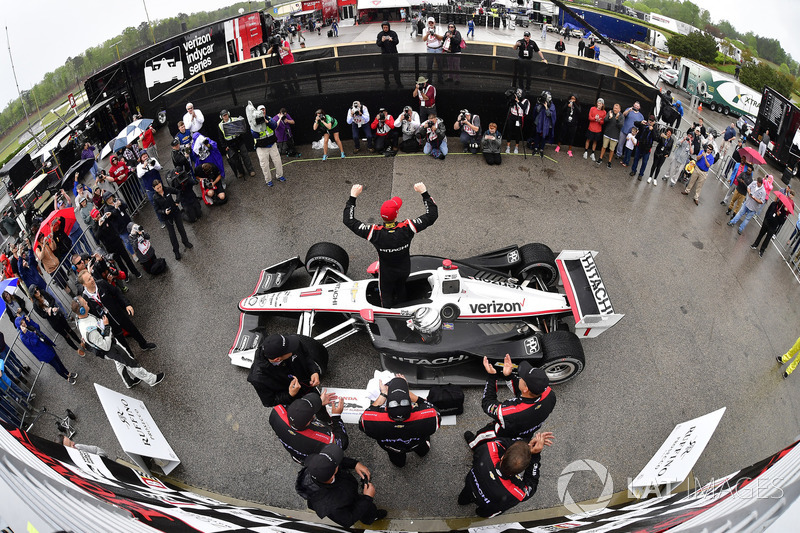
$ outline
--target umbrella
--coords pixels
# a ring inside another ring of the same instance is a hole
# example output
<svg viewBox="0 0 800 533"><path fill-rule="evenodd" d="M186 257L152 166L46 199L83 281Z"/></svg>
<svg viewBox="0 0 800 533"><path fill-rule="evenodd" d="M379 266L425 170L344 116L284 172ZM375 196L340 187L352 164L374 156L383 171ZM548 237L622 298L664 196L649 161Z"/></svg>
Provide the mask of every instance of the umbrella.
<svg viewBox="0 0 800 533"><path fill-rule="evenodd" d="M789 214L794 214L794 209L793 200L784 194L779 191L775 191L776 198L780 200L787 210Z"/></svg>
<svg viewBox="0 0 800 533"><path fill-rule="evenodd" d="M758 152L758 151L751 147L742 147L739 151L740 155L745 158L752 162L759 164L764 164L766 163L764 159Z"/></svg>
<svg viewBox="0 0 800 533"><path fill-rule="evenodd" d="M64 208L66 209L55 210L50 213L42 222L34 240L34 243L51 232L51 223L60 217L64 217L65 221L65 226L62 230L68 235L76 221L75 213L73 209L69 208Z"/></svg>
<svg viewBox="0 0 800 533"><path fill-rule="evenodd" d="M73 180L75 172L79 172L81 176L91 168L96 161L92 158L87 159L81 159L77 161L65 172L64 172L61 180L61 184L69 180Z"/></svg>
<svg viewBox="0 0 800 533"><path fill-rule="evenodd" d="M43 180L47 178L47 174L44 173L32 179L27 183L25 184L15 197L15 199L19 199L31 193Z"/></svg>
<svg viewBox="0 0 800 533"><path fill-rule="evenodd" d="M152 123L153 119L140 119L133 122L127 126L113 139L109 143L103 150L104 152L110 146L110 151L116 151L124 147L138 139Z"/></svg>

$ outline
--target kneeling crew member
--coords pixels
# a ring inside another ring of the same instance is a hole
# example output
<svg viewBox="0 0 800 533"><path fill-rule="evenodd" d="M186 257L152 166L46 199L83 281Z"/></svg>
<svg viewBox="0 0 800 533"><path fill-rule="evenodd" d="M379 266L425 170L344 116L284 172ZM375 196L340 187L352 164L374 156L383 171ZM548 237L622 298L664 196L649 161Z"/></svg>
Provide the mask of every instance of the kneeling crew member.
<svg viewBox="0 0 800 533"><path fill-rule="evenodd" d="M474 450L473 466L466 476L464 487L458 497L458 505L477 504L476 512L478 516L486 518L498 515L520 503L531 498L536 492L540 475L540 454L545 445L550 446L554 436L549 432L537 433L529 442L502 438L490 441Z"/></svg>
<svg viewBox="0 0 800 533"><path fill-rule="evenodd" d="M533 367L529 362L524 361L518 365L518 379L511 381L515 398L500 403L497 399L497 372L485 356L484 366L489 375L483 392L482 409L494 420L475 434L468 431L464 433L464 438L472 449L482 442L500 437L506 437L514 439L528 439L538 430L554 408L556 401L555 394L549 386L549 379L542 369ZM506 354L503 365L503 375L507 377L511 375L513 368L510 356Z"/></svg>
<svg viewBox="0 0 800 533"><path fill-rule="evenodd" d="M399 374L387 384L381 384L381 394L362 415L359 424L360 429L368 436L376 440L381 448L386 450L392 463L396 466L403 467L406 462L406 453L413 451L420 457L424 457L430 450L429 438L438 429L441 419L440 415L434 406L426 400L409 391L408 383L404 377Z"/></svg>
<svg viewBox="0 0 800 533"><path fill-rule="evenodd" d="M357 235L370 241L378 251L379 259L379 283L382 306L388 309L405 300L405 282L410 272L410 245L414 235L432 225L438 217L438 208L423 183L414 184L414 190L421 194L427 212L414 220L408 219L401 222L396 221L399 209L402 205L402 198L396 197L383 203L380 213L385 225L365 224L356 219L354 215L356 200L363 190L363 186L358 184L353 185L343 213L343 223Z"/></svg>
<svg viewBox="0 0 800 533"><path fill-rule="evenodd" d="M320 453L311 455L306 459L305 467L299 471L295 486L297 493L307 501L308 506L321 518L327 518L348 529L358 521L368 525L387 516L386 510L378 509L373 500L376 490L372 483L369 469L357 460L343 456L343 451L333 443L324 447ZM348 470L354 470L361 478L364 493L359 495L359 482Z"/></svg>
<svg viewBox="0 0 800 533"><path fill-rule="evenodd" d="M312 392L293 402L288 406L278 405L273 408L269 418L270 425L284 447L296 462L303 464L308 455L318 453L328 444L335 444L343 450L347 449L349 441L344 424L341 419L341 414L344 408L343 399L340 398L337 404L333 406L329 422L325 422L316 417L321 415L325 405L330 404L333 397L324 391L321 398L316 392ZM322 416L327 419L327 412Z"/></svg>
<svg viewBox="0 0 800 533"><path fill-rule="evenodd" d="M252 384L265 407L270 407L280 404L286 405L310 392L316 392L322 375L327 366L328 356L327 349L319 342L309 337L291 334L287 335L274 334L266 337L256 349L253 364L247 379Z"/></svg>

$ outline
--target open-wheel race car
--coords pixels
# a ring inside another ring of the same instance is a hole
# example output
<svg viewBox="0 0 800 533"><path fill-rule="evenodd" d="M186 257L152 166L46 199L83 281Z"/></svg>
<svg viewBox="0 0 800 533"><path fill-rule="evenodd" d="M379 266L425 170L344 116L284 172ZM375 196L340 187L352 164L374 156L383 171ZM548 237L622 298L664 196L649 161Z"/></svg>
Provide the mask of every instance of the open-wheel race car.
<svg viewBox="0 0 800 533"><path fill-rule="evenodd" d="M594 259L597 252L564 250L557 257L545 244L533 243L519 247L514 245L465 259L452 260L426 255L411 256L411 273L406 282L406 300L394 308L381 307L377 278L353 280L346 275L349 264L347 252L336 244L322 242L311 246L303 262L298 256L264 269L252 294L241 301L239 329L229 355L233 364L249 368L259 342L266 334L264 315L295 316L299 321L297 333L313 337L328 346L361 331L369 336L384 369L404 374L410 383L424 385L443 383L470 385L485 382L484 355L501 369L504 356L508 353L516 365L524 359L546 371L552 383L562 383L581 373L586 363L580 338L595 337L618 322L624 315L615 313ZM312 281L299 288L283 288L295 271L304 267ZM323 314L337 319L320 321ZM327 329L320 331L316 323L324 323Z"/></svg>

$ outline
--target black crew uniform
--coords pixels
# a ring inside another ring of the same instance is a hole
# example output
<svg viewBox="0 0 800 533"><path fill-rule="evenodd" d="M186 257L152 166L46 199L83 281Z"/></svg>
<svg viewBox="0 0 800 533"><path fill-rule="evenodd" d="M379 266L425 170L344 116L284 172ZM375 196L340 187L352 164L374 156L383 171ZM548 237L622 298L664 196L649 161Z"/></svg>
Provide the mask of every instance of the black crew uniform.
<svg viewBox="0 0 800 533"><path fill-rule="evenodd" d="M499 438L475 449L473 457L473 466L466 476L464 487L458 499L458 504L465 505L471 502L477 503L476 514L481 517L487 518L501 514L521 502L530 499L536 492L540 475L540 454L532 454L530 463L524 471L510 478L506 478L502 476L499 468L501 459L506 450L513 444L514 439L506 438Z"/></svg>
<svg viewBox="0 0 800 533"><path fill-rule="evenodd" d="M372 524L378 517L378 510L372 497L359 493L359 482L350 470L354 469L358 461L348 457L344 457L332 483L328 484L316 482L305 468L301 469L297 477L295 487L297 493L306 500L309 508L316 512L319 518L329 518L336 523L347 528L351 527L355 522L360 521L365 524Z"/></svg>
<svg viewBox="0 0 800 533"><path fill-rule="evenodd" d="M420 457L424 457L430 449L429 437L439 428L441 416L434 406L424 398L419 397L408 418L402 421L395 421L388 415L385 402L379 406L371 406L366 409L359 420L359 428L368 436L376 440L381 448L386 450L392 463L399 467L405 466L406 454L413 451Z"/></svg>
<svg viewBox="0 0 800 533"><path fill-rule="evenodd" d="M156 212L161 215L161 218L165 223L176 259L181 259L180 250L175 230L177 226L182 242L188 249L193 247L186 234L180 209L172 197L172 195L179 195L180 191L174 188L162 185L164 194L163 196L157 193L153 195L153 202ZM171 212L166 213L167 209Z"/></svg>
<svg viewBox="0 0 800 533"><path fill-rule="evenodd" d="M317 373L322 377L327 367L328 357L327 349L315 339L301 335L296 335L300 342L298 350L289 358L283 361L278 365L272 365L268 359L264 356L261 344L256 350L251 368L247 380L252 384L265 407L271 407L280 404L287 405L311 392L318 392L309 383L312 374ZM297 395L293 397L289 394L288 389L293 377L297 377L301 387Z"/></svg>
<svg viewBox="0 0 800 533"><path fill-rule="evenodd" d="M172 155L172 159L174 167L174 173L169 185L173 187L179 191L178 198L182 208L184 218L189 222L194 222L202 216L200 201L194 190L194 186L198 184L197 180L194 176L192 165L181 150L173 150Z"/></svg>
<svg viewBox="0 0 800 533"><path fill-rule="evenodd" d="M531 82L533 63L533 54L536 53L538 54L540 50L538 46L532 39L526 42L524 38L515 43L519 45L518 52L518 58L514 64L514 71L512 85L522 88L524 80L525 89L529 91L531 88Z"/></svg>
<svg viewBox="0 0 800 533"><path fill-rule="evenodd" d="M310 425L302 430L297 430L291 427L286 407L282 405L276 405L270 414L269 423L281 443L296 462L302 465L308 455L320 452L326 445L336 443L342 450L346 450L349 444L349 439L340 415L332 415L329 422L322 421L315 416Z"/></svg>
<svg viewBox="0 0 800 533"><path fill-rule="evenodd" d="M556 402L555 392L548 386L538 398L530 398L522 397L518 385L517 377L511 380L515 397L500 403L497 399L497 386L498 374L493 374L488 377L484 390L482 400L482 409L494 420L478 431L474 439L468 443L473 450L482 442L500 437L530 440L552 411Z"/></svg>
<svg viewBox="0 0 800 533"><path fill-rule="evenodd" d="M356 198L352 196L348 199L343 214L343 223L357 235L370 241L378 251L379 261L379 283L382 306L388 309L405 300L405 282L410 272L410 244L415 235L433 224L438 217L438 207L427 191L421 194L426 209L426 213L415 219L407 219L401 222L386 223L382 225L372 224L365 224L354 217Z"/></svg>
<svg viewBox="0 0 800 533"><path fill-rule="evenodd" d="M124 266L126 273L131 273L138 277L140 273L129 255L117 230L117 223L114 219L118 216L114 211L106 213L107 219L101 224L95 221L94 228L94 233L105 249L108 253L112 253L120 266Z"/></svg>

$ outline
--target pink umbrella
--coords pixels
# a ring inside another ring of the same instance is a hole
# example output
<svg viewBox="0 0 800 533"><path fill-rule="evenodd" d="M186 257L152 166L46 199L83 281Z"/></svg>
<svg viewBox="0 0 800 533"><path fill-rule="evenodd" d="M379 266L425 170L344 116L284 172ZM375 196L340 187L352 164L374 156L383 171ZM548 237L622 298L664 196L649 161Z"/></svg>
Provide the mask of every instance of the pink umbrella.
<svg viewBox="0 0 800 533"><path fill-rule="evenodd" d="M775 194L777 198L781 201L784 207L785 207L789 214L794 214L794 209L793 200L784 194L779 191L776 191Z"/></svg>
<svg viewBox="0 0 800 533"><path fill-rule="evenodd" d="M739 150L740 155L750 161L759 164L765 164L766 162L762 156L754 148L745 146Z"/></svg>

